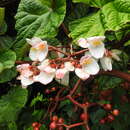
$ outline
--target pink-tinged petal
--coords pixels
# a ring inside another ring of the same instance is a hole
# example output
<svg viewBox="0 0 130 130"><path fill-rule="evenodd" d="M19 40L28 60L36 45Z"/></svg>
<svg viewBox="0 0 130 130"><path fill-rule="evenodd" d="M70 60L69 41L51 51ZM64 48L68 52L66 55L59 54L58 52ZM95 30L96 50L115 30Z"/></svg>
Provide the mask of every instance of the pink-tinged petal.
<svg viewBox="0 0 130 130"><path fill-rule="evenodd" d="M82 38L81 37L78 41L78 45L83 48L88 48L89 44L88 44L86 39Z"/></svg>
<svg viewBox="0 0 130 130"><path fill-rule="evenodd" d="M83 70L82 68L80 69L81 68L77 68L75 69L75 73L80 79L84 80L88 79L90 75Z"/></svg>
<svg viewBox="0 0 130 130"><path fill-rule="evenodd" d="M49 66L50 62L49 63L49 59L45 59L45 60L41 62L42 63L38 66L38 70L39 69L42 71L44 71L45 67Z"/></svg>
<svg viewBox="0 0 130 130"><path fill-rule="evenodd" d="M69 71L74 71L75 68L74 67L71 62L65 62L64 64L65 68Z"/></svg>
<svg viewBox="0 0 130 130"><path fill-rule="evenodd" d="M112 59L109 57L104 57L100 59L100 60L102 67L105 71L109 70L110 72L112 69Z"/></svg>
<svg viewBox="0 0 130 130"><path fill-rule="evenodd" d="M57 71L55 69L50 67L51 66L48 66L44 68L44 72L49 73L47 74L55 73Z"/></svg>
<svg viewBox="0 0 130 130"><path fill-rule="evenodd" d="M56 71L55 75L56 79L63 79L65 75L67 72L68 71L64 68L62 69L60 69L56 70Z"/></svg>
<svg viewBox="0 0 130 130"><path fill-rule="evenodd" d="M34 76L34 80L35 82L39 82L45 85L50 84L48 83L52 82L53 79L55 75L54 73L48 74L45 72L40 72L40 74L36 76Z"/></svg>
<svg viewBox="0 0 130 130"><path fill-rule="evenodd" d="M67 72L62 79L56 79L57 82L65 86L68 86L69 84L69 72Z"/></svg>

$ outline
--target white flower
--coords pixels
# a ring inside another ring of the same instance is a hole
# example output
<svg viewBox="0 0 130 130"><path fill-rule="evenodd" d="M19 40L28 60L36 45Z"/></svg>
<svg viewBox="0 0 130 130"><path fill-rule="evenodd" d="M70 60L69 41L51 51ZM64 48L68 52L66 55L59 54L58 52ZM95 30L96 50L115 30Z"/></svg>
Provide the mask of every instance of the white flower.
<svg viewBox="0 0 130 130"><path fill-rule="evenodd" d="M17 67L17 71L20 72L21 75L25 77L28 77L33 75L33 71L31 71L30 67L32 67L28 64L21 64L23 65L18 65Z"/></svg>
<svg viewBox="0 0 130 130"><path fill-rule="evenodd" d="M86 39L84 38L80 38L78 41L78 45L83 48L88 48L88 44Z"/></svg>
<svg viewBox="0 0 130 130"><path fill-rule="evenodd" d="M35 82L39 82L45 85L50 84L48 83L52 82L53 79L55 75L55 73L47 73L43 71L41 71L39 75L35 76L34 77Z"/></svg>
<svg viewBox="0 0 130 130"><path fill-rule="evenodd" d="M65 69L67 69L69 71L74 71L75 68L74 67L71 62L66 62L64 63Z"/></svg>
<svg viewBox="0 0 130 130"><path fill-rule="evenodd" d="M69 71L65 68L61 69L57 69L55 75L56 79L63 79L65 75L65 74Z"/></svg>
<svg viewBox="0 0 130 130"><path fill-rule="evenodd" d="M104 43L102 41L106 38L103 36L97 36L93 37L87 38L87 41L89 45L88 48L92 56L98 59L103 57L105 50Z"/></svg>
<svg viewBox="0 0 130 130"><path fill-rule="evenodd" d="M17 67L17 71L20 72L20 77L19 75L18 80L21 80L22 87L25 88L29 85L32 85L30 84L34 83L33 76L33 71L29 68L31 68L31 65L27 64L21 64L23 65L18 65Z"/></svg>
<svg viewBox="0 0 130 130"><path fill-rule="evenodd" d="M91 75L94 75L98 73L100 69L98 64L96 60L90 56L83 56L82 58L81 56L80 63L82 65L82 69L87 73Z"/></svg>
<svg viewBox="0 0 130 130"><path fill-rule="evenodd" d="M85 68L76 68L75 71L75 73L80 79L85 80L89 78L91 76L83 69Z"/></svg>
<svg viewBox="0 0 130 130"><path fill-rule="evenodd" d="M121 60L119 56L121 53L121 51L116 49L115 49L111 50L111 52L112 58L118 61L120 61Z"/></svg>
<svg viewBox="0 0 130 130"><path fill-rule="evenodd" d="M39 82L45 85L46 85L52 81L55 76L55 72L56 70L50 66L49 61L48 59L44 60L38 67L38 68L40 71L40 73L38 75L34 76L34 80L37 82Z"/></svg>
<svg viewBox="0 0 130 130"><path fill-rule="evenodd" d="M56 79L57 82L63 85L68 86L69 84L69 72L66 72L63 77L62 79Z"/></svg>
<svg viewBox="0 0 130 130"><path fill-rule="evenodd" d="M34 82L34 81L33 77L29 76L31 77L26 77L22 75L21 75L16 79L21 80L22 88L27 88L27 86L33 84Z"/></svg>
<svg viewBox="0 0 130 130"><path fill-rule="evenodd" d="M112 69L112 64L113 60L111 59L114 59L118 61L120 61L120 57L118 56L121 52L121 51L114 49L116 50L110 50L112 51L105 50L105 56L102 58L100 60L102 67L105 71L109 70L110 72Z"/></svg>
<svg viewBox="0 0 130 130"><path fill-rule="evenodd" d="M110 72L112 69L112 59L109 57L106 56L100 59L100 60L102 67L105 71L109 70Z"/></svg>
<svg viewBox="0 0 130 130"><path fill-rule="evenodd" d="M43 61L46 57L48 53L48 48L47 41L43 41L39 38L36 37L31 39L26 39L28 43L32 46L30 50L29 57L30 57L32 61Z"/></svg>

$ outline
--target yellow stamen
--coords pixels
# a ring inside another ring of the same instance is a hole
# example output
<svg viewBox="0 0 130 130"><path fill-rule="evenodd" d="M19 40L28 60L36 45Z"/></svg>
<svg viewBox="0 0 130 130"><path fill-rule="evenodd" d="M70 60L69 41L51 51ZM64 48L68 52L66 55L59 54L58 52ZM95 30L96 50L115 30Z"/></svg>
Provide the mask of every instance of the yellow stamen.
<svg viewBox="0 0 130 130"><path fill-rule="evenodd" d="M100 45L102 42L98 40L96 40L91 43L95 46L96 46Z"/></svg>
<svg viewBox="0 0 130 130"><path fill-rule="evenodd" d="M90 58L86 59L84 59L83 62L84 66L86 64L91 64L92 63L92 59Z"/></svg>

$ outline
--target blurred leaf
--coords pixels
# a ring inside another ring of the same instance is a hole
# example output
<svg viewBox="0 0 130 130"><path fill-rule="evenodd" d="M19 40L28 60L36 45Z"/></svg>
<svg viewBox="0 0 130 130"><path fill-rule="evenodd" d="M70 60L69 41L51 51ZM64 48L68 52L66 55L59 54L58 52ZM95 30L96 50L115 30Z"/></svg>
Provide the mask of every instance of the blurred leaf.
<svg viewBox="0 0 130 130"><path fill-rule="evenodd" d="M0 74L0 83L2 83L12 80L12 78L16 77L17 73L16 68L14 67L10 69L6 69L1 73Z"/></svg>
<svg viewBox="0 0 130 130"><path fill-rule="evenodd" d="M42 101L43 99L43 95L38 94L32 101L30 106L32 107L34 105L39 101Z"/></svg>
<svg viewBox="0 0 130 130"><path fill-rule="evenodd" d="M11 90L10 90L8 94L3 96L2 97L0 100L0 120L1 124L2 122L6 123L5 122L15 121L17 118L18 114L20 111L22 107L24 107L25 104L27 100L27 91L26 89L22 89L19 85L19 87L16 88L16 87Z"/></svg>
<svg viewBox="0 0 130 130"><path fill-rule="evenodd" d="M90 114L91 119L94 124L99 123L99 120L103 118L106 114L106 111L102 109L101 109L97 110L98 111L91 113L93 114Z"/></svg>
<svg viewBox="0 0 130 130"><path fill-rule="evenodd" d="M4 22L5 10L5 8L1 8L0 6L0 29L1 31L1 27Z"/></svg>
<svg viewBox="0 0 130 130"><path fill-rule="evenodd" d="M0 52L3 51L1 52L6 51L12 47L13 43L13 39L11 37L7 36L0 36Z"/></svg>
<svg viewBox="0 0 130 130"><path fill-rule="evenodd" d="M5 52L0 52L0 63L4 64L3 65L3 69L9 69L13 67L15 63L16 59L16 55L15 52L14 52L10 50L9 50Z"/></svg>
<svg viewBox="0 0 130 130"><path fill-rule="evenodd" d="M118 86L119 86L119 85L123 80L119 78L115 77L107 76L100 76L98 79L98 81L100 89L103 89L114 88ZM107 83L107 84L106 85L106 83Z"/></svg>
<svg viewBox="0 0 130 130"><path fill-rule="evenodd" d="M15 43L14 49L16 50L18 57L22 57L24 52L26 51L25 46L27 47L26 43L25 38L30 38L36 36L36 37L45 38L52 38L56 36L57 34L57 30L60 25L64 19L66 10L66 1L64 0L54 0L56 1L48 0L50 1L42 0L22 0L19 5L18 11L15 18L16 18L16 28L18 31L18 35L16 40Z"/></svg>
<svg viewBox="0 0 130 130"><path fill-rule="evenodd" d="M11 130L17 130L17 126L15 122L11 122L9 123L8 124L8 129Z"/></svg>

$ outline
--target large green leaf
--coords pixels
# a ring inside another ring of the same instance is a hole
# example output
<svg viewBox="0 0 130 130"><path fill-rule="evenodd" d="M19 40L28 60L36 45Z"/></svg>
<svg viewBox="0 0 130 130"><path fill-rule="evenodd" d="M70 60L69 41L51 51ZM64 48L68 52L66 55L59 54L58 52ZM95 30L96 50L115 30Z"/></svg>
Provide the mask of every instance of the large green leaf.
<svg viewBox="0 0 130 130"><path fill-rule="evenodd" d="M111 1L115 1L113 0L73 0L73 2L81 2L91 5L89 6L100 8L107 3Z"/></svg>
<svg viewBox="0 0 130 130"><path fill-rule="evenodd" d="M13 67L14 65L16 60L16 56L15 52L14 52L10 50L7 51L3 53L4 52L0 52L0 63L3 64L3 69L8 69Z"/></svg>
<svg viewBox="0 0 130 130"><path fill-rule="evenodd" d="M0 100L0 123L2 123L3 121L3 123L7 122L14 121L17 119L18 114L20 111L22 107L24 107L25 104L27 100L27 90L25 89L23 89L19 87L16 88L16 87L10 91L7 95L3 96L2 97Z"/></svg>
<svg viewBox="0 0 130 130"><path fill-rule="evenodd" d="M3 51L1 52L6 51L12 47L13 43L13 39L11 37L7 36L0 36L0 52Z"/></svg>
<svg viewBox="0 0 130 130"><path fill-rule="evenodd" d="M2 83L12 80L15 76L16 78L17 72L15 67L14 67L10 69L1 70L3 71L0 73L0 83Z"/></svg>
<svg viewBox="0 0 130 130"><path fill-rule="evenodd" d="M119 31L119 30L124 28L126 24L130 22L130 12L129 14L127 9L130 4L130 1L126 1L126 0L122 2L122 0L115 0L114 2L110 2L104 5L98 12L93 14L93 15L80 19L76 20L72 22L71 21L70 27L70 31L71 31L70 35L73 39L77 39L81 37L86 37L100 35L104 35L106 31ZM118 2L118 7L117 5Z"/></svg>
<svg viewBox="0 0 130 130"><path fill-rule="evenodd" d="M1 27L4 22L5 9L6 8L0 8L0 29L1 31Z"/></svg>
<svg viewBox="0 0 130 130"><path fill-rule="evenodd" d="M70 31L71 31L70 35L73 39L77 39L81 37L88 37L98 35L104 35L105 31L104 29L104 25L102 24L104 24L101 20L100 10L99 12L94 14L90 16L79 19L72 22L71 21L70 27Z"/></svg>
<svg viewBox="0 0 130 130"><path fill-rule="evenodd" d="M36 36L42 38L46 38L55 37L57 34L57 30L60 25L64 19L66 10L66 0L22 0L20 3L17 14L16 15L16 29L18 30L18 34L17 38L15 42L16 44L14 47L19 57L21 57L26 50L27 46L25 40L25 38L30 38L34 36Z"/></svg>

